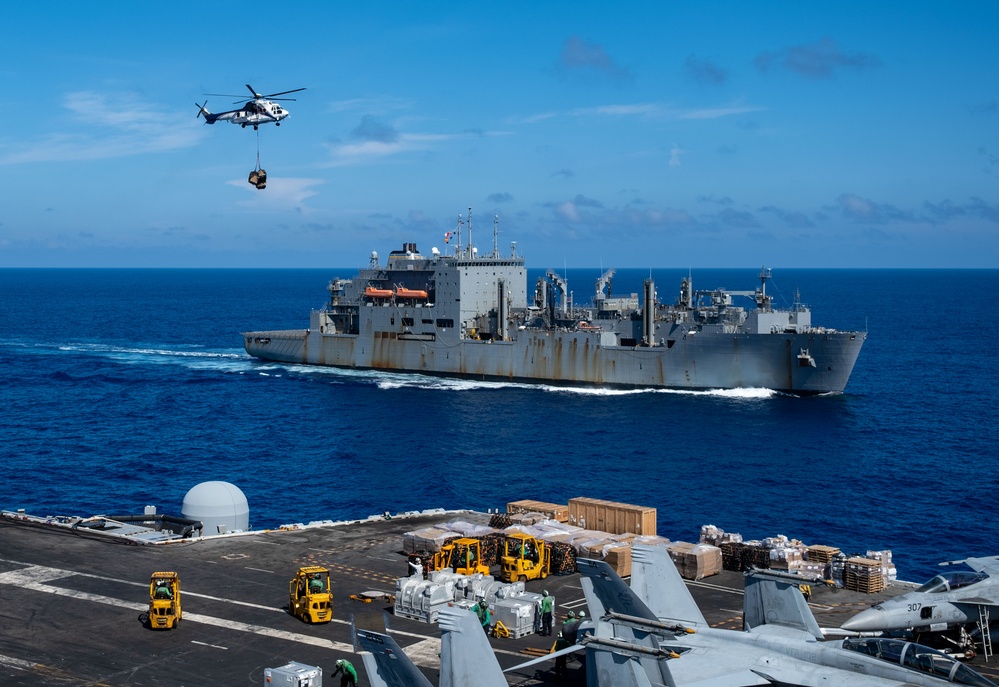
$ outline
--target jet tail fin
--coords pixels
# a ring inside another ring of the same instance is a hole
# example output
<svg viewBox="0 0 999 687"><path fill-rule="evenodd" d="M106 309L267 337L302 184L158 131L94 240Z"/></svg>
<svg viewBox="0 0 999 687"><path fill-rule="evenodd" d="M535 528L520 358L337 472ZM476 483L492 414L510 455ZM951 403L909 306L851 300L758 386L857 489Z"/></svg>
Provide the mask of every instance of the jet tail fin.
<svg viewBox="0 0 999 687"><path fill-rule="evenodd" d="M639 595L623 582L613 569L604 561L585 559L577 559L577 568L582 576L583 589L591 615L596 619L603 617L609 611L654 621L659 619Z"/></svg>
<svg viewBox="0 0 999 687"><path fill-rule="evenodd" d="M691 625L707 625L706 621L680 575L667 550L663 548L636 544L632 548L632 567L631 588L645 603L657 618L673 620Z"/></svg>
<svg viewBox="0 0 999 687"><path fill-rule="evenodd" d="M765 625L781 626L805 632L821 640L823 635L799 587L802 578L761 571L748 571L745 578L744 615L744 630L750 630Z"/></svg>
<svg viewBox="0 0 999 687"><path fill-rule="evenodd" d="M361 656L367 675L368 680L372 687L433 687L431 683L402 650L392 637L387 634L365 630L355 629L356 647L363 652Z"/></svg>
<svg viewBox="0 0 999 687"><path fill-rule="evenodd" d="M628 687L650 687L654 685L675 686L658 640L654 635L661 624L655 614L646 604L617 574L605 561L577 559L577 568L581 575L581 583L589 610L596 624L595 638L587 648L587 673L603 676L601 682Z"/></svg>
<svg viewBox="0 0 999 687"><path fill-rule="evenodd" d="M508 687L508 682L505 677L478 618L473 612L455 607L441 608L438 618L438 624L442 631L441 642L441 662L440 687L464 687L468 685L476 685L480 687Z"/></svg>

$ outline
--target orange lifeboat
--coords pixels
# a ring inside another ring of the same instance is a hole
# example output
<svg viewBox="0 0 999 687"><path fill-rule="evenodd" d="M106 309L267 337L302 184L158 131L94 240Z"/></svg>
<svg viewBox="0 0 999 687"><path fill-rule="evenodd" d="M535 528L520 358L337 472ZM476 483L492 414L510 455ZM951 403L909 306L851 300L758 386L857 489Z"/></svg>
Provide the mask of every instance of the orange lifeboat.
<svg viewBox="0 0 999 687"><path fill-rule="evenodd" d="M429 297L425 290L419 290L397 287L395 293L398 298L404 298L425 300Z"/></svg>
<svg viewBox="0 0 999 687"><path fill-rule="evenodd" d="M364 296L368 298L391 298L395 293L389 289L380 289L369 286L364 290Z"/></svg>

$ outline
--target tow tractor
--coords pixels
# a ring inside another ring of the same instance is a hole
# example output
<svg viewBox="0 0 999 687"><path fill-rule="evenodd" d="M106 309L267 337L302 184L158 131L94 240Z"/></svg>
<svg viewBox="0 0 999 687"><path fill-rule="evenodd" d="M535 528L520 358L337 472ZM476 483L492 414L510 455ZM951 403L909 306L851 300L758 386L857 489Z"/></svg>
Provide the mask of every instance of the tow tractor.
<svg viewBox="0 0 999 687"><path fill-rule="evenodd" d="M501 577L503 581L508 583L538 579L545 579L550 571L550 562L551 550L545 541L539 540L531 535L523 533L514 533L507 536L504 542L504 550L501 559Z"/></svg>
<svg viewBox="0 0 999 687"><path fill-rule="evenodd" d="M304 566L299 568L295 578L289 582L289 612L294 616L308 623L324 623L332 620L333 595L330 588L329 573L327 568L319 566Z"/></svg>
<svg viewBox="0 0 999 687"><path fill-rule="evenodd" d="M148 616L149 627L156 629L170 629L175 628L182 618L180 584L178 572L152 572L150 583L150 596Z"/></svg>

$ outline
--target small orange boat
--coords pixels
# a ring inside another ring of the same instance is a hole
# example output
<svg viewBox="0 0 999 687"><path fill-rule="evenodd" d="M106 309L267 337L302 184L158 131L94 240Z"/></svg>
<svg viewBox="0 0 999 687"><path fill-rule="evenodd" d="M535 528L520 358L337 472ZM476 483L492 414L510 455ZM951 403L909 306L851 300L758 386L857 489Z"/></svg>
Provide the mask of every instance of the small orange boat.
<svg viewBox="0 0 999 687"><path fill-rule="evenodd" d="M428 293L424 290L419 290L397 287L395 293L398 298L402 298L419 299L424 300L428 298Z"/></svg>
<svg viewBox="0 0 999 687"><path fill-rule="evenodd" d="M368 298L391 298L395 293L389 289L380 289L369 286L364 290L364 296Z"/></svg>

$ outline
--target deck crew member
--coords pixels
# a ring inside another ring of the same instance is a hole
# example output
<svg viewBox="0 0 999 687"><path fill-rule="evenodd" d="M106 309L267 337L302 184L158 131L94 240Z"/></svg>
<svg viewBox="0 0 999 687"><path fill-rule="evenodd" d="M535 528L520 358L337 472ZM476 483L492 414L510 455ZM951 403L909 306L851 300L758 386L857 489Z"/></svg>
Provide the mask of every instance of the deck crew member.
<svg viewBox="0 0 999 687"><path fill-rule="evenodd" d="M552 623L554 608L554 598L544 589L541 602L542 626L541 634L545 636L551 636L552 632Z"/></svg>
<svg viewBox="0 0 999 687"><path fill-rule="evenodd" d="M476 614L480 621L485 632L488 634L490 628L491 612L488 607L488 602L484 600L474 606L472 609Z"/></svg>
<svg viewBox="0 0 999 687"><path fill-rule="evenodd" d="M336 660L336 669L331 677L335 677L337 674L342 672L340 687L356 687L357 679L356 671L350 662L344 659Z"/></svg>

